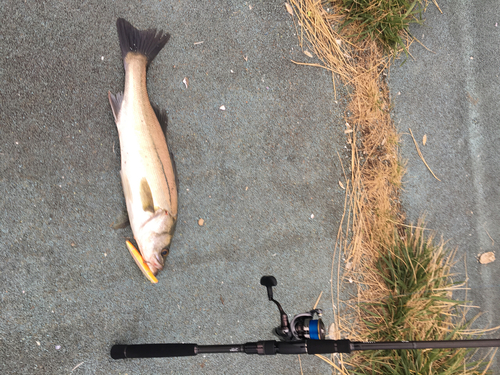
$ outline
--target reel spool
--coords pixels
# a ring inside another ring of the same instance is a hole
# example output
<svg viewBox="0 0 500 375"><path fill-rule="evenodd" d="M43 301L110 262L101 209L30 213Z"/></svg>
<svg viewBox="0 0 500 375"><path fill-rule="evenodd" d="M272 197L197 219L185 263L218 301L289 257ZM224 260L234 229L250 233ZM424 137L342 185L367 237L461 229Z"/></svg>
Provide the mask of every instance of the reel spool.
<svg viewBox="0 0 500 375"><path fill-rule="evenodd" d="M321 318L322 314L322 309L315 309L308 312L295 315L295 316L290 323L290 328L293 337L299 340L305 339L324 340L325 338L325 326ZM314 319L314 315L318 315L317 319Z"/></svg>

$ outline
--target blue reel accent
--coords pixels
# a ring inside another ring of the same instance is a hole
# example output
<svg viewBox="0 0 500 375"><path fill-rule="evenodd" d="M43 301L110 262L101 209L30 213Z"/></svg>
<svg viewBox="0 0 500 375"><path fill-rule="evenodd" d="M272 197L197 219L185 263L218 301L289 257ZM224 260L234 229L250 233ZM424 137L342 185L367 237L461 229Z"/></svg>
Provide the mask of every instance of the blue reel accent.
<svg viewBox="0 0 500 375"><path fill-rule="evenodd" d="M309 325L309 333L310 339L319 340L320 340L319 333L319 320L310 320Z"/></svg>

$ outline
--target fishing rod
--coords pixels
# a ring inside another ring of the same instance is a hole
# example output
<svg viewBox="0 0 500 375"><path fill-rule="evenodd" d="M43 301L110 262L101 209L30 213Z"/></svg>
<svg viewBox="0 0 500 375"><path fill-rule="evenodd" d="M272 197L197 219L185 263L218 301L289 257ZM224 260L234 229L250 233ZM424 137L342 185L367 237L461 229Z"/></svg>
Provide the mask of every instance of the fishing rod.
<svg viewBox="0 0 500 375"><path fill-rule="evenodd" d="M274 299L272 287L277 285L276 279L272 276L263 276L260 282L267 290L269 300L275 303L279 309L281 325L272 331L282 340L269 340L227 345L201 345L190 343L177 343L126 345L113 345L110 354L113 359L173 357L194 356L198 354L229 353L240 353L266 355L287 354L312 354L349 353L354 351L375 350L400 350L466 348L500 347L500 339L455 340L443 341L414 341L392 342L353 342L347 339L337 340L325 340L326 335L325 326L321 318L322 314L322 309L314 309L308 312L295 315L291 322L279 302Z"/></svg>

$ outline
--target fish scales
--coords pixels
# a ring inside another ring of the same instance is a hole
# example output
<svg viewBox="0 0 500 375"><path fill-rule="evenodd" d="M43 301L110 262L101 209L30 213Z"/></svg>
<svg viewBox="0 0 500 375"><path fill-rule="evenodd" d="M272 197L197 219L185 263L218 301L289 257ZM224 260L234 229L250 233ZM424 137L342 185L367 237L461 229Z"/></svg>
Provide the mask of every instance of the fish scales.
<svg viewBox="0 0 500 375"><path fill-rule="evenodd" d="M166 127L166 113L151 105L147 91L146 81L147 67L169 39L169 35L152 29L142 31L135 28L121 17L117 22L117 27L125 70L125 88L123 94L108 94L119 135L121 154L121 177L130 223L144 263L136 261L145 275L149 277L149 271L155 275L163 268L165 257L168 255L177 220L178 199L176 171L172 153L168 149L165 133ZM140 267L145 263L149 270Z"/></svg>

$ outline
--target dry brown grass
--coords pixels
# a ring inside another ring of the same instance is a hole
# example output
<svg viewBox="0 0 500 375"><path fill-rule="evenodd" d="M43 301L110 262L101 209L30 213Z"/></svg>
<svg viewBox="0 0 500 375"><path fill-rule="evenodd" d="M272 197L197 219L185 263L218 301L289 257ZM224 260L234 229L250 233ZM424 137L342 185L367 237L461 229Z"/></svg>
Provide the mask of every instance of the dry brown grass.
<svg viewBox="0 0 500 375"><path fill-rule="evenodd" d="M399 157L398 150L399 137L390 116L390 104L385 79L385 70L389 64L389 59L375 42L367 40L361 43L357 40L344 37L355 33L354 25L340 34L331 26L340 22L340 16L324 9L320 1L308 0L289 0L294 9L302 45L308 40L316 55L325 63L323 67L331 71L342 83L352 88L351 101L346 112L346 134L351 153L351 162L345 171L348 206L345 219L347 225L342 237L350 237L347 262L351 262L353 269L357 268L364 251L357 250L375 248L385 239L379 238L388 232L392 233L395 222L402 222L401 211L398 202L398 194L404 169Z"/></svg>
<svg viewBox="0 0 500 375"><path fill-rule="evenodd" d="M398 149L399 137L390 116L390 104L384 76L389 60L375 42L368 40L361 42L344 36L355 34L354 25L340 34L332 26L340 22L340 16L324 9L320 1L308 0L290 0L296 16L302 45L308 41L316 54L324 64L324 68L329 69L344 84L352 88L351 100L346 112L346 133L351 155L350 165L345 166L346 206L341 226L339 230L335 266L337 275L340 275L340 264L348 265L346 276L366 283L371 276L366 270L372 269L372 262L377 256L380 244L390 241L394 232L394 225L403 222L398 195L404 168L399 158Z"/></svg>

